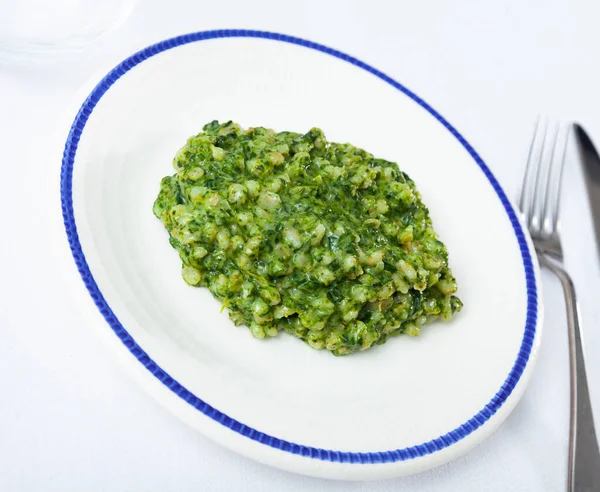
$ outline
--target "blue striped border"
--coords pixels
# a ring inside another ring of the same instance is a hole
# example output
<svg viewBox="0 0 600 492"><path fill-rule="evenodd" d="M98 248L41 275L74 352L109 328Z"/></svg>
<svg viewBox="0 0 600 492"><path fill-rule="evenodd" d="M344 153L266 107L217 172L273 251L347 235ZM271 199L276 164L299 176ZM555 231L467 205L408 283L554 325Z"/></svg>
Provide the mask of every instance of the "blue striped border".
<svg viewBox="0 0 600 492"><path fill-rule="evenodd" d="M533 263L524 233L515 213L500 185L483 161L467 141L435 110L415 94L388 76L363 62L344 53L300 38L269 32L249 30L214 30L188 34L165 40L144 49L126 59L107 74L98 84L84 102L71 127L64 150L61 171L61 202L65 228L73 257L83 281L96 305L114 332L135 357L163 384L181 398L210 418L234 431L255 441L286 452L326 461L357 464L387 463L408 460L427 455L448 447L469 435L488 421L500 408L511 394L521 377L530 357L536 330L538 303ZM242 37L259 38L289 43L319 51L343 60L369 72L394 87L419 104L443 125L466 149L487 178L501 201L513 227L522 257L527 289L527 312L523 339L516 359L506 380L488 404L469 420L455 429L433 440L407 448L380 452L346 452L311 447L283 440L251 428L229 417L190 392L154 362L144 350L139 346L119 321L107 303L97 285L86 261L79 239L74 217L72 197L72 174L78 144L87 121L99 100L118 79L141 62L161 52L189 43L218 38Z"/></svg>

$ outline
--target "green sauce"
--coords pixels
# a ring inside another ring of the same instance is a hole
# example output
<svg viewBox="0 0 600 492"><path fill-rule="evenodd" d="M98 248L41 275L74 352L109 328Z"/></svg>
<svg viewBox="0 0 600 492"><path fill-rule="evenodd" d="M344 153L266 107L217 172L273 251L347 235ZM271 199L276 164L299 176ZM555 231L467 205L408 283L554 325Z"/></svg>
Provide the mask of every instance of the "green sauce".
<svg viewBox="0 0 600 492"><path fill-rule="evenodd" d="M207 287L223 304L236 325L246 324L257 339L274 336L283 330L307 342L312 348L329 350L338 356L386 342L388 337L402 333L415 336L426 322L438 318L447 320L463 306L454 294L458 286L449 268L447 250L433 229L429 215L412 180L396 165L349 144L329 143L321 130L314 128L304 135L261 128L241 129L235 122L206 124L202 133L190 138L174 159L175 175L164 178L153 211L169 232L171 245L178 251L183 263L182 276L189 285Z"/></svg>

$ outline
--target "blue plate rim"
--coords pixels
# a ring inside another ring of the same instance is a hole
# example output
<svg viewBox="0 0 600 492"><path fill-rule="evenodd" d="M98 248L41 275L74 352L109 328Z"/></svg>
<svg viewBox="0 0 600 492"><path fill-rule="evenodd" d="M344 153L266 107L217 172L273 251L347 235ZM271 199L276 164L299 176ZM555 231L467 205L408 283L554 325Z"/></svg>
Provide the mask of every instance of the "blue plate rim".
<svg viewBox="0 0 600 492"><path fill-rule="evenodd" d="M462 440L489 421L505 403L520 380L531 356L536 335L538 314L538 299L535 270L526 236L516 214L505 193L485 163L473 148L452 125L420 97L384 73L353 57L337 50L301 38L272 32L240 29L223 29L196 32L170 38L147 47L127 58L111 70L95 87L81 106L71 126L63 152L60 183L61 206L65 230L73 258L83 281L97 307L113 331L130 352L151 374L176 395L208 417L231 430L257 442L282 451L324 461L355 464L391 463L410 460L432 454L448 447ZM345 61L374 75L406 95L426 110L446 128L468 152L489 181L501 202L509 218L519 246L524 268L527 296L527 307L524 333L516 359L506 379L496 394L478 413L455 429L427 442L405 448L378 452L352 452L317 448L287 441L252 428L226 415L193 394L173 378L149 357L122 325L106 301L91 272L81 246L75 221L72 194L72 177L77 148L86 123L100 99L120 77L148 58L178 46L218 38L257 38L298 45L324 53Z"/></svg>

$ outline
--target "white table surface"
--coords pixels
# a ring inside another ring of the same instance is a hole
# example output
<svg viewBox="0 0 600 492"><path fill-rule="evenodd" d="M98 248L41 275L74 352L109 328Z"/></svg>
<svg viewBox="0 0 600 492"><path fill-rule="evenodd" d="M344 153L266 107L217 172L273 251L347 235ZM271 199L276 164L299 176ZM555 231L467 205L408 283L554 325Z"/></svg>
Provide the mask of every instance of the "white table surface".
<svg viewBox="0 0 600 492"><path fill-rule="evenodd" d="M55 221L60 208L56 191L60 163L54 154L56 127L82 84L91 76L147 44L182 32L233 27L271 30L304 37L347 52L375 66L418 93L448 119L479 152L511 196L515 196L537 113L581 121L600 143L600 70L598 62L600 3L592 1L392 1L310 2L225 1L217 2L142 0L124 26L61 63L29 68L0 66L0 149L2 222L0 248L0 491L185 491L189 490L390 491L565 491L568 414L568 367L564 306L558 282L545 272L542 278L546 312L542 347L531 384L514 412L493 436L464 457L435 470L412 477L372 483L333 482L294 475L257 464L215 444L185 426L137 387L89 327L98 320L85 299L83 284L75 284L76 293L63 282L53 246L66 240ZM575 160L568 162L563 213L566 254L581 299L591 391L597 419L600 423L600 302L600 269Z"/></svg>

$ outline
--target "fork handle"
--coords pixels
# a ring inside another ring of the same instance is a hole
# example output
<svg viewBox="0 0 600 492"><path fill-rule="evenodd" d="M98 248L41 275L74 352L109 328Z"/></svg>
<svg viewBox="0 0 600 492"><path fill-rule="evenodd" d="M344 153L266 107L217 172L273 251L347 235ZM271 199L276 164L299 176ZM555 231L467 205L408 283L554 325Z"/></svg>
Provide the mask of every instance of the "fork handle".
<svg viewBox="0 0 600 492"><path fill-rule="evenodd" d="M567 492L600 492L600 453L597 441L585 367L583 347L579 319L579 312L574 285L570 277L563 267L562 262L548 253L539 254L541 264L549 268L560 280L563 288L566 306L568 327L570 370L570 425Z"/></svg>

